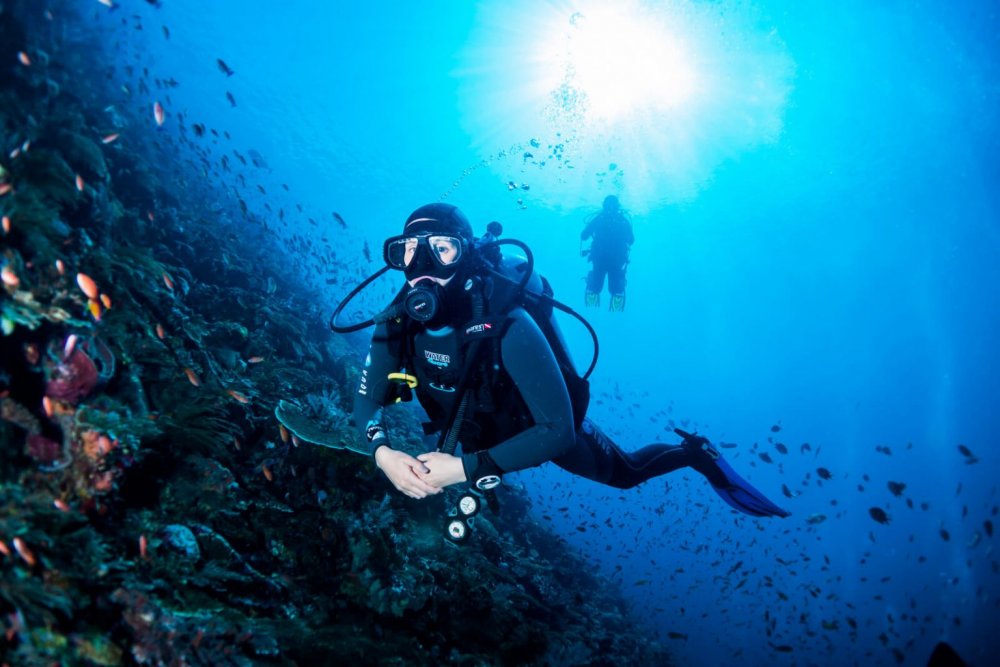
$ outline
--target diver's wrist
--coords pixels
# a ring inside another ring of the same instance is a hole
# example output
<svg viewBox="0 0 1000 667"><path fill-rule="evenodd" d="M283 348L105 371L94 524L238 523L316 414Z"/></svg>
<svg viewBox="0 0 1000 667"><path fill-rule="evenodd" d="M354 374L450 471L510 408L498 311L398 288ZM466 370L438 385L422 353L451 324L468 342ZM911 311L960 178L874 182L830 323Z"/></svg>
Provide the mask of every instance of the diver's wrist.
<svg viewBox="0 0 1000 667"><path fill-rule="evenodd" d="M393 451L390 445L386 443L379 443L374 447L372 454L374 460L377 467L381 468L380 460L378 455L380 451L384 449L388 451Z"/></svg>

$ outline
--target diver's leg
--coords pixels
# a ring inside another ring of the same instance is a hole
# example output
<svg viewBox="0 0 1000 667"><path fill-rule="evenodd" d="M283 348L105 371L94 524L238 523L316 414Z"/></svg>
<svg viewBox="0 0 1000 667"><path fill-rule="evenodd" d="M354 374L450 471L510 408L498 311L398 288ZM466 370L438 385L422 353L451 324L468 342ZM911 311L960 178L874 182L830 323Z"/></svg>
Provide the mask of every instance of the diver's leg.
<svg viewBox="0 0 1000 667"><path fill-rule="evenodd" d="M626 286L625 265L611 267L608 272L608 285L611 296L610 309L613 311L620 312L624 310L625 302L625 290Z"/></svg>
<svg viewBox="0 0 1000 667"><path fill-rule="evenodd" d="M585 298L585 304L588 306L599 306L600 294L603 288L604 281L604 277L606 270L597 262L593 262L592 268L587 277L587 284Z"/></svg>
<svg viewBox="0 0 1000 667"><path fill-rule="evenodd" d="M684 438L682 445L653 444L631 453L625 452L586 418L577 433L576 445L570 452L554 460L557 465L574 474L621 489L631 488L654 477L672 472L683 467L691 467L705 476L721 498L738 511L755 516L772 516L787 517L789 513L771 502L759 491L739 476L705 438L679 432Z"/></svg>
<svg viewBox="0 0 1000 667"><path fill-rule="evenodd" d="M631 488L651 478L691 465L692 458L684 447L664 444L654 444L630 453L625 452L605 434L590 419L585 419L577 432L576 445L566 454L554 460L557 465L571 473L621 489Z"/></svg>

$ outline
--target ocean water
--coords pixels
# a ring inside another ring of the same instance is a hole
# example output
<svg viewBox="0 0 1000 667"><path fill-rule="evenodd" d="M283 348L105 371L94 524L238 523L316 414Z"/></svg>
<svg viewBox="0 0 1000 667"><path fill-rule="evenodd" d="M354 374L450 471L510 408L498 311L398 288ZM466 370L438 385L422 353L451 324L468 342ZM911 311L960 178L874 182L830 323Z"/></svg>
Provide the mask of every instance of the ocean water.
<svg viewBox="0 0 1000 667"><path fill-rule="evenodd" d="M288 256L286 277L325 291L329 312L369 267L358 262L366 243L378 268L382 243L418 205L442 199L463 208L479 233L491 219L531 246L557 297L587 315L601 338L590 415L626 449L676 440L674 425L699 432L721 444L734 467L793 514L785 520L758 520L734 514L694 472L678 472L623 492L575 478L551 465L517 475L541 522L589 557L600 573L635 605L635 633L662 640L681 664L924 664L936 642L946 640L973 664L991 664L999 654L1000 572L993 526L999 520L997 435L1000 389L1000 256L997 7L991 3L845 2L313 2L122 2L113 10L94 0L73 30L107 33L106 53L124 67L147 68L154 79L177 81L150 93L165 104L164 134L182 136L195 121L230 135L192 156L177 197L218 195L219 211L230 211L235 197L264 218L302 206L275 229L291 238L331 235L348 273L327 287L309 257ZM579 232L607 194L619 195L635 226L625 313L584 308ZM251 180L229 175L198 185L201 160L214 165L234 149L261 162ZM591 352L588 334L568 317L562 324L578 364L585 366ZM361 298L362 310L375 311L398 286L385 278ZM872 520L872 507L890 515L887 525Z"/></svg>

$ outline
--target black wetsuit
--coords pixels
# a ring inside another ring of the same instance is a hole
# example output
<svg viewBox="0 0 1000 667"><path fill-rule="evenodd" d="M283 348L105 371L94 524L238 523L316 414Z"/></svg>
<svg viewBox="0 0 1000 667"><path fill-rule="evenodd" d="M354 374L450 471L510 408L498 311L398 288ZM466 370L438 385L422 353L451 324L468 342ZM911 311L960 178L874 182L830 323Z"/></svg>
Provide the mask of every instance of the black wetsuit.
<svg viewBox="0 0 1000 667"><path fill-rule="evenodd" d="M513 308L496 356L500 369L475 375L470 387L470 408L459 434L466 477L471 480L479 463L477 452L488 450L490 458L503 473L527 469L550 460L569 472L618 488L628 489L649 479L689 465L698 465L698 455L679 445L654 444L626 453L587 418L576 430L570 397L554 351L537 323L523 308ZM433 331L404 318L402 323L377 326L355 400L353 420L363 436L381 406L394 399L388 374L404 369L418 378L416 396L437 429L448 426L443 422L450 415L463 362L459 331L449 326Z"/></svg>
<svg viewBox="0 0 1000 667"><path fill-rule="evenodd" d="M631 224L621 211L610 211L604 210L596 215L586 226L581 234L581 241L593 237L589 258L592 263L592 269L587 278L587 290L592 293L601 293L607 275L609 293L614 294L624 294L626 286L625 269L628 262L629 250L635 239Z"/></svg>

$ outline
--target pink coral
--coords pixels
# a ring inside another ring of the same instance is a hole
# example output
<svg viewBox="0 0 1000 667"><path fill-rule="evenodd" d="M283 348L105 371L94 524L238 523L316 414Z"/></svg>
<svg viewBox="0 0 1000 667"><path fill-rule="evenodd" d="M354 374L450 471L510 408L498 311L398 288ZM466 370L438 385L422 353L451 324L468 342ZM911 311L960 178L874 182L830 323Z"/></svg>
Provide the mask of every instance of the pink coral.
<svg viewBox="0 0 1000 667"><path fill-rule="evenodd" d="M98 383L99 377L98 369L92 359L82 350L80 346L76 346L67 358L54 365L46 386L46 395L52 398L63 400L69 403L74 404L90 393Z"/></svg>

